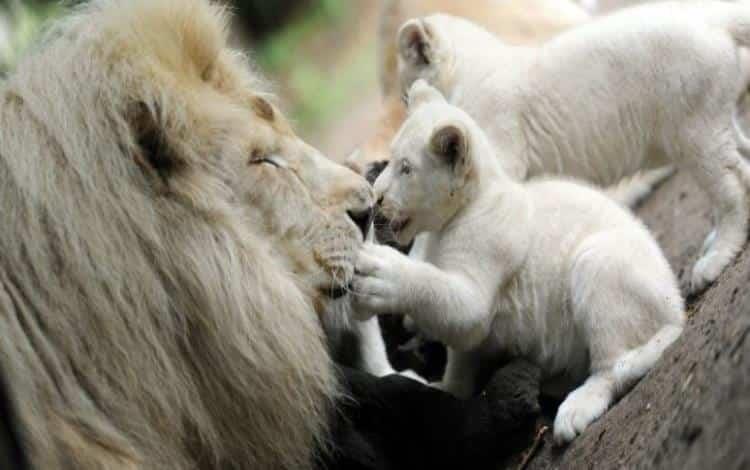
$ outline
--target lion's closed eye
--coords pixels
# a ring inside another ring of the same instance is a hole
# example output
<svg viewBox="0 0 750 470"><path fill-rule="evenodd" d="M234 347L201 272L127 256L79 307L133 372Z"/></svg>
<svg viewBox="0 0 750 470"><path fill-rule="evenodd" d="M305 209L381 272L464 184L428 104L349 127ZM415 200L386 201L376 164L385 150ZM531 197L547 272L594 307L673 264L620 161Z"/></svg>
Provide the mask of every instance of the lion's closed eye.
<svg viewBox="0 0 750 470"><path fill-rule="evenodd" d="M271 158L262 158L258 159L251 159L249 162L250 165L269 164L275 167L280 168L281 166L278 162Z"/></svg>
<svg viewBox="0 0 750 470"><path fill-rule="evenodd" d="M256 165L267 164L273 166L277 168L282 168L286 166L282 159L275 155L271 154L266 154L259 151L255 151L252 155L248 162L248 165Z"/></svg>

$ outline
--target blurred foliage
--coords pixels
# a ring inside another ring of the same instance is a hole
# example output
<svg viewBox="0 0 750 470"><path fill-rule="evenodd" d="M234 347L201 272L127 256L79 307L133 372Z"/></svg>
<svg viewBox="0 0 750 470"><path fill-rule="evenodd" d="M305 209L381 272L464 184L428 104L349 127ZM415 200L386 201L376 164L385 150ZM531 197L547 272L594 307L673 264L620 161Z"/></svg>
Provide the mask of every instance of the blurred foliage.
<svg viewBox="0 0 750 470"><path fill-rule="evenodd" d="M263 70L281 85L280 90L289 106L290 115L302 133L314 132L328 122L365 87L373 87L375 76L374 68L375 56L374 43L352 52L351 39L357 3L351 0L223 0L231 6L237 18L236 24L241 30L240 36L250 40L249 48L253 50L253 56ZM31 44L47 20L64 10L59 4L72 5L79 0L0 0L0 77ZM3 30L8 30L8 38L3 41Z"/></svg>
<svg viewBox="0 0 750 470"><path fill-rule="evenodd" d="M46 20L58 14L60 10L59 4L51 2L10 0L0 3L0 42L0 74L6 73L12 66L20 55L31 45L40 32Z"/></svg>
<svg viewBox="0 0 750 470"><path fill-rule="evenodd" d="M301 12L298 16L261 42L260 46L256 52L263 65L272 69L280 69L287 65L294 56L293 52L301 46L314 35L322 30L328 29L343 21L347 15L349 5L346 0L315 0L306 10Z"/></svg>
<svg viewBox="0 0 750 470"><path fill-rule="evenodd" d="M365 54L359 55L333 78L328 70L322 69L312 61L306 61L298 64L293 71L289 85L293 90L295 95L292 117L297 123L300 131L307 134L318 130L323 127L339 114L341 110L361 93L375 88L375 73L373 65L376 59L374 48L368 48Z"/></svg>
<svg viewBox="0 0 750 470"><path fill-rule="evenodd" d="M291 17L303 7L313 3L313 0L232 0L227 3L232 4L237 15L243 26L252 37L257 38L261 38L280 27Z"/></svg>
<svg viewBox="0 0 750 470"><path fill-rule="evenodd" d="M342 43L342 30L355 12L351 0L315 0L281 28L254 46L255 57L261 67L273 76L281 78L285 85L288 97L292 104L291 115L303 132L315 130L334 116L362 86L363 77L374 77L375 50L371 48L356 54L343 66L335 63L335 58L348 47Z"/></svg>

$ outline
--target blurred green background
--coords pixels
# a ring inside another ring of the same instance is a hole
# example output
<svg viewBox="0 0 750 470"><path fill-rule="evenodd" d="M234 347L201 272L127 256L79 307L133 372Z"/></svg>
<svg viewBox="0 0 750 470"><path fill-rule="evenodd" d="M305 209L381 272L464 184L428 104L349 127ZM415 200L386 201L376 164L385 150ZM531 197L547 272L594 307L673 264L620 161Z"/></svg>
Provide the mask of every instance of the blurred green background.
<svg viewBox="0 0 750 470"><path fill-rule="evenodd" d="M224 0L235 13L231 39L234 46L246 50L277 87L276 91L282 99L282 106L293 121L297 131L317 145L325 147L330 139L326 134L336 120L347 114L355 104L365 99L371 100L376 87L375 58L375 27L379 2L375 0ZM32 46L47 23L62 13L77 1L62 2L51 0L0 0L0 75L7 73L22 53ZM355 143L350 141L347 145L332 145L337 153L348 152Z"/></svg>

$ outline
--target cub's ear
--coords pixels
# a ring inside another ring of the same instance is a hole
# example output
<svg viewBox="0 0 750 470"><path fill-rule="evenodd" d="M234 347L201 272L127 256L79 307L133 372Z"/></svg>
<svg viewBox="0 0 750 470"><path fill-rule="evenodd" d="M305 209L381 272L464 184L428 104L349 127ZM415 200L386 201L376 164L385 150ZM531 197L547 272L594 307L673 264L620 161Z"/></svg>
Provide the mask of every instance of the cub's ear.
<svg viewBox="0 0 750 470"><path fill-rule="evenodd" d="M423 79L419 79L412 84L408 94L408 101L407 105L409 110L414 110L425 103L436 101L445 102L443 95L435 88L430 85Z"/></svg>
<svg viewBox="0 0 750 470"><path fill-rule="evenodd" d="M184 160L179 157L179 153L172 149L160 123L160 111L158 106L150 106L142 102L136 104L134 110L130 115L131 125L137 145L134 154L134 158L139 167L148 175L154 177L163 183L167 183L171 176L184 166Z"/></svg>
<svg viewBox="0 0 750 470"><path fill-rule="evenodd" d="M467 167L468 161L469 148L468 135L463 126L459 124L453 123L439 127L435 130L430 141L430 150L435 156L455 170L458 170Z"/></svg>
<svg viewBox="0 0 750 470"><path fill-rule="evenodd" d="M434 58L433 38L425 22L419 19L413 19L406 22L401 28L398 34L399 53L404 61L415 66L425 66L429 65L433 62Z"/></svg>

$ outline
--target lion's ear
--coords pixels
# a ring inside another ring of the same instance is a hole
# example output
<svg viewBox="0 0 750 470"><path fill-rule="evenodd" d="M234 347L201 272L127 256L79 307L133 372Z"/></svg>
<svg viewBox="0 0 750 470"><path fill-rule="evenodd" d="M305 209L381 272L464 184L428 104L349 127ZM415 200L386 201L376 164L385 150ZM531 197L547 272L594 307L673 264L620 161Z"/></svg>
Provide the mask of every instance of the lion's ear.
<svg viewBox="0 0 750 470"><path fill-rule="evenodd" d="M135 135L137 146L135 157L136 163L146 172L157 176L162 180L166 182L183 163L176 152L171 148L159 122L159 109L139 102L131 118L131 124Z"/></svg>
<svg viewBox="0 0 750 470"><path fill-rule="evenodd" d="M260 118L265 120L269 122L274 122L276 114L274 108L269 101L259 95L254 95L251 101L251 104L254 111Z"/></svg>
<svg viewBox="0 0 750 470"><path fill-rule="evenodd" d="M434 50L432 37L426 24L421 19L414 19L405 23L401 28L398 34L399 53L404 61L415 66L426 66L431 64L434 60Z"/></svg>
<svg viewBox="0 0 750 470"><path fill-rule="evenodd" d="M463 127L459 124L454 123L441 126L434 131L430 141L430 149L433 154L443 162L448 165L454 170L459 171L468 166L469 148L468 135Z"/></svg>

